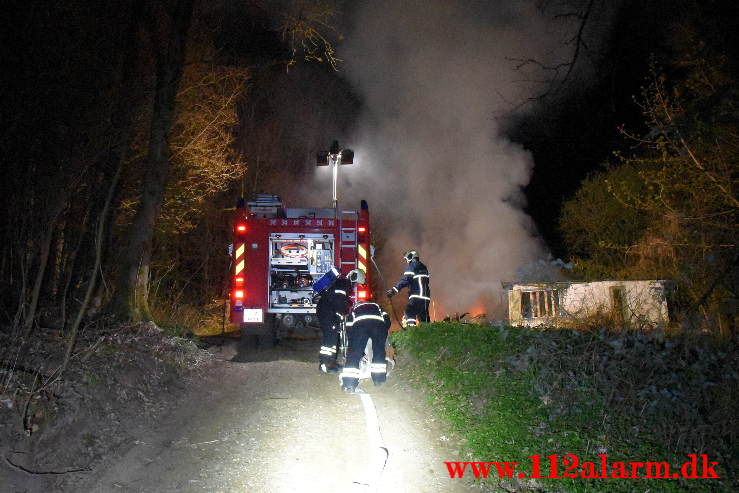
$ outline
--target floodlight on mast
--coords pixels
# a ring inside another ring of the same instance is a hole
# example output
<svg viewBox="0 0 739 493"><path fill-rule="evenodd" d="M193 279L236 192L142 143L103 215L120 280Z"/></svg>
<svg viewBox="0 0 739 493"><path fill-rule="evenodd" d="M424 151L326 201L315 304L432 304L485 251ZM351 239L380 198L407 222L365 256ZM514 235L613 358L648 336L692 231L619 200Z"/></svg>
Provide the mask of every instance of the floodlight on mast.
<svg viewBox="0 0 739 493"><path fill-rule="evenodd" d="M341 149L337 140L334 140L329 151L325 151L317 153L317 166L331 166L332 174L332 196L333 200L332 204L334 209L338 211L338 193L337 189L338 181L338 171L339 165L344 165L353 164L354 152L350 149Z"/></svg>

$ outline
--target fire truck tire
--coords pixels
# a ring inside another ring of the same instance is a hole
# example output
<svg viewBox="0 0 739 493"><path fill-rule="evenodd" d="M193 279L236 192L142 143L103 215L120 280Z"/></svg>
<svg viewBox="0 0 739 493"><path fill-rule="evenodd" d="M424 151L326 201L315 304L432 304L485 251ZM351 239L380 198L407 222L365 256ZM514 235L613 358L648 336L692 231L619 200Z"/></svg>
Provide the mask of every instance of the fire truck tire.
<svg viewBox="0 0 739 493"><path fill-rule="evenodd" d="M260 349L267 349L271 348L275 345L276 339L276 318L274 314L267 314L265 318L264 324L264 329L262 333L258 336L258 342Z"/></svg>

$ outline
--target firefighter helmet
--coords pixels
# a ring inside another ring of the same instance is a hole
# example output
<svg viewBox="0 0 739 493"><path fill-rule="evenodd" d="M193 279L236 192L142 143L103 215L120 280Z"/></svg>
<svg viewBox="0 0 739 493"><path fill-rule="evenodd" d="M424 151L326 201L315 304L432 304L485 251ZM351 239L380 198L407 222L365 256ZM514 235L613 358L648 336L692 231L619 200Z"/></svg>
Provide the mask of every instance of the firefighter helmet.
<svg viewBox="0 0 739 493"><path fill-rule="evenodd" d="M410 250L405 252L403 256L406 261L409 262L414 259L418 259L419 255L417 251L415 250Z"/></svg>
<svg viewBox="0 0 739 493"><path fill-rule="evenodd" d="M350 271L347 276L350 282L358 284L364 284L365 282L365 275L363 271L358 269L353 269L355 270Z"/></svg>

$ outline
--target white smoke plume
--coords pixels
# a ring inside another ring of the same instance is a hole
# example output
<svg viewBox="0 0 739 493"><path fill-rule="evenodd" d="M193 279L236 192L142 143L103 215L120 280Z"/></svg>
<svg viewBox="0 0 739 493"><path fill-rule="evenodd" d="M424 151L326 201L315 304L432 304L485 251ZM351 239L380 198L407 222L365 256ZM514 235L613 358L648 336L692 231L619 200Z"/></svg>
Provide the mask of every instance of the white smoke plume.
<svg viewBox="0 0 739 493"><path fill-rule="evenodd" d="M534 165L530 153L501 136L499 116L510 110L510 101L521 101L531 89L506 57L525 56L549 62L558 56L544 47L560 45L561 35L530 2L455 2L442 0L362 1L341 51L346 73L364 99L366 110L357 133L341 143L355 150L355 166L341 166L341 197L344 204L367 198L375 226L379 225L385 245L377 257L389 284L398 280L405 267L401 252L416 248L430 271L435 319L457 312L485 312L499 318L504 312L500 280L513 280L519 266L547 255L530 218L521 210L525 203L521 190L528 182Z"/></svg>

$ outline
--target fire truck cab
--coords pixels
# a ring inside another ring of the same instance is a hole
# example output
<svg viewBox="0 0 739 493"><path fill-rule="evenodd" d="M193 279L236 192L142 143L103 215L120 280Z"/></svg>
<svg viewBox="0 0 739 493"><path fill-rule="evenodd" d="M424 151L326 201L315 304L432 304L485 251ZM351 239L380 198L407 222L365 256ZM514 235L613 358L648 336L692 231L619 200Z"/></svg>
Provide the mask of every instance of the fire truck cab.
<svg viewBox="0 0 739 493"><path fill-rule="evenodd" d="M351 296L354 301L370 298L370 235L368 203L362 199L359 210L341 210L333 208L285 208L277 195L259 194L250 202L240 199L234 212L230 300L230 322L240 328L242 344L270 347L291 331L299 332L306 326L317 326L314 284L333 269L345 275L354 268L365 271L366 284L357 286Z"/></svg>

